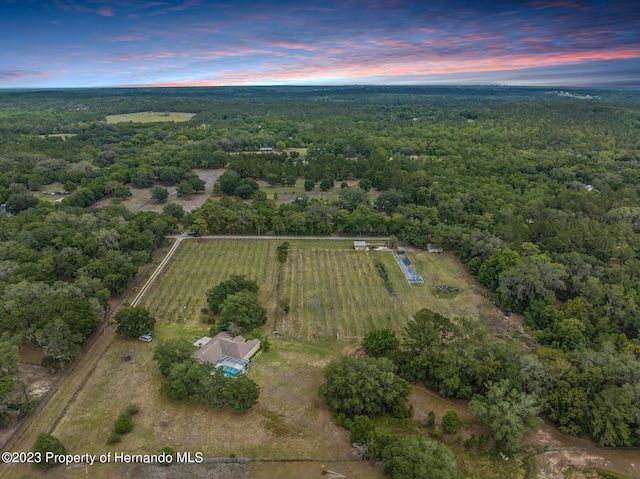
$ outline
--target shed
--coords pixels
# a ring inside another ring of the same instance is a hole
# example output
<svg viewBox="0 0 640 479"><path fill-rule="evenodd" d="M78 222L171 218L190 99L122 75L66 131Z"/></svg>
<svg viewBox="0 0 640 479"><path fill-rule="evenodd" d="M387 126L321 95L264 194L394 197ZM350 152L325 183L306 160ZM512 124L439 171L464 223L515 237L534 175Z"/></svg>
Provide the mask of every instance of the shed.
<svg viewBox="0 0 640 479"><path fill-rule="evenodd" d="M354 241L354 249L357 250L362 251L366 251L367 249L367 245L365 241Z"/></svg>
<svg viewBox="0 0 640 479"><path fill-rule="evenodd" d="M430 253L444 253L444 250L441 245L429 243L428 245L427 243L427 251Z"/></svg>

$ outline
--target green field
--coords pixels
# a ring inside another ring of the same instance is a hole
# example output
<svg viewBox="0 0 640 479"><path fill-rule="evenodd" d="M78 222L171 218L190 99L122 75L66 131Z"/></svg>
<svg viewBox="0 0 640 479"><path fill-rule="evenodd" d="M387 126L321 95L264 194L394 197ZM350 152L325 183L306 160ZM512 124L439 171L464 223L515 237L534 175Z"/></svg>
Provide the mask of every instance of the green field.
<svg viewBox="0 0 640 479"><path fill-rule="evenodd" d="M205 294L206 290L225 280L232 274L244 274L258 283L261 289L259 297L263 304L268 302L275 286L276 274L276 248L281 242L256 240L217 240L213 241L201 240L187 240L182 243L169 264L152 289L142 300L140 304L151 310L159 323L189 324L200 324L201 309L207 307Z"/></svg>
<svg viewBox="0 0 640 479"><path fill-rule="evenodd" d="M421 253L408 253L425 282L424 287L410 286L389 251L365 252L353 251L351 241L313 240L292 240L288 259L280 273L281 285L277 291L278 266L275 255L279 240L188 240L183 242L156 284L140 303L151 310L161 324L182 325L182 329L200 328L201 309L207 307L205 291L233 274L244 274L257 281L261 288L259 298L268 310L267 333L274 329L286 337L305 340L320 339L358 340L372 329L390 327L399 333L415 311L427 307L449 316L483 317L492 314L490 303L470 289L462 266L452 256ZM446 284L463 290L453 299L436 297L429 286L433 284ZM374 254L385 267L396 296L390 296L375 265ZM281 296L290 298L290 313L286 316L276 305Z"/></svg>
<svg viewBox="0 0 640 479"><path fill-rule="evenodd" d="M156 122L182 122L190 120L197 113L171 112L139 112L134 113L115 115L107 115L106 120L108 124L127 122L143 123Z"/></svg>

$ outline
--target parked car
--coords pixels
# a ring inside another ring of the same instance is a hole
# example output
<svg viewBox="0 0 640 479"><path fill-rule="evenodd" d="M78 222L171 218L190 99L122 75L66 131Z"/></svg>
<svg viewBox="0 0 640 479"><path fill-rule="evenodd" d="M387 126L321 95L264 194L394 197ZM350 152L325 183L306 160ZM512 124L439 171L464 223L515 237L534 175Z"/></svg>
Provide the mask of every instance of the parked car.
<svg viewBox="0 0 640 479"><path fill-rule="evenodd" d="M152 340L152 335L151 331L147 331L145 334L139 337L139 340L146 342L151 342Z"/></svg>

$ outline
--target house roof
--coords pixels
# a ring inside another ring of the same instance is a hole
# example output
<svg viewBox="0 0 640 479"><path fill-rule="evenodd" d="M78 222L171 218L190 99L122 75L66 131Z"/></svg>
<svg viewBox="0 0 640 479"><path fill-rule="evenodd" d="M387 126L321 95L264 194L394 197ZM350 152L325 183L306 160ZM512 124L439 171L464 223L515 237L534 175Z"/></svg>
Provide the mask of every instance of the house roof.
<svg viewBox="0 0 640 479"><path fill-rule="evenodd" d="M212 340L212 338L207 336L205 336L200 338L195 342L192 344L198 348L200 348L202 347L210 341Z"/></svg>
<svg viewBox="0 0 640 479"><path fill-rule="evenodd" d="M260 345L260 340L254 339L247 341L241 336L233 337L225 332L221 332L205 343L199 350L194 353L192 357L201 361L214 364L223 356L227 356L238 359L248 359L256 352Z"/></svg>

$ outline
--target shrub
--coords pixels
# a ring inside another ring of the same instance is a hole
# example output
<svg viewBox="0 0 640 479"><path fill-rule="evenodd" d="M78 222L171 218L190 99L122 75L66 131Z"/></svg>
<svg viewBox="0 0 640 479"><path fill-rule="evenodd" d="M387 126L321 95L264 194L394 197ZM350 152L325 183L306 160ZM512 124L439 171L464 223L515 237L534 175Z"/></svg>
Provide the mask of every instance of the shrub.
<svg viewBox="0 0 640 479"><path fill-rule="evenodd" d="M139 412L139 408L137 405L133 404L129 406L128 406L126 410L125 409L125 414L130 417L134 416L135 415Z"/></svg>
<svg viewBox="0 0 640 479"><path fill-rule="evenodd" d="M457 433L461 428L463 423L457 412L454 410L448 410L443 417L442 422L442 428L444 432L452 434Z"/></svg>
<svg viewBox="0 0 640 479"><path fill-rule="evenodd" d="M108 437L107 442L108 445L113 445L118 443L121 442L122 438L121 435L114 432Z"/></svg>
<svg viewBox="0 0 640 479"><path fill-rule="evenodd" d="M315 183L313 179L306 179L304 183L304 187L305 191L310 191L314 189Z"/></svg>
<svg viewBox="0 0 640 479"><path fill-rule="evenodd" d="M427 423L427 427L432 429L435 425L436 416L435 415L434 411L429 411L428 416Z"/></svg>
<svg viewBox="0 0 640 479"><path fill-rule="evenodd" d="M459 472L455 457L450 449L444 445L423 437L408 436L388 444L384 449L381 455L384 465L384 474L394 479L461 479L463 475Z"/></svg>
<svg viewBox="0 0 640 479"><path fill-rule="evenodd" d="M47 470L59 464L54 462L45 461L45 454L48 452L52 452L55 454L66 454L66 449L60 440L51 434L45 433L39 433L33 447L32 451L41 453L41 462L33 464L40 469Z"/></svg>
<svg viewBox="0 0 640 479"><path fill-rule="evenodd" d="M116 434L125 434L131 431L133 427L133 423L130 417L125 415L119 417L114 426L114 430Z"/></svg>
<svg viewBox="0 0 640 479"><path fill-rule="evenodd" d="M176 459L176 451L173 447L169 446L164 446L160 451L161 456L164 453L165 457L170 457L173 459L164 461L159 461L161 465L166 466L168 466L174 463Z"/></svg>
<svg viewBox="0 0 640 479"><path fill-rule="evenodd" d="M464 445L465 449L470 450L476 447L478 443L475 434L472 434L470 438L464 441Z"/></svg>

